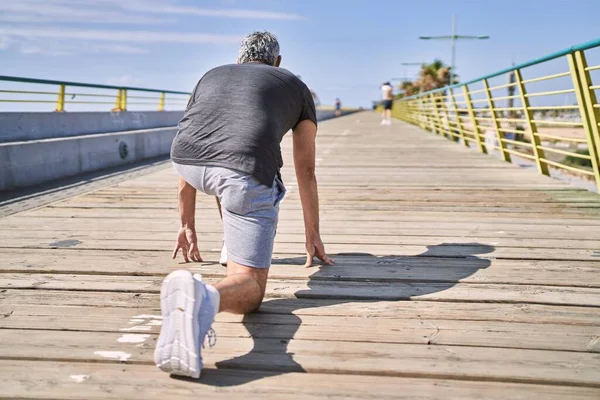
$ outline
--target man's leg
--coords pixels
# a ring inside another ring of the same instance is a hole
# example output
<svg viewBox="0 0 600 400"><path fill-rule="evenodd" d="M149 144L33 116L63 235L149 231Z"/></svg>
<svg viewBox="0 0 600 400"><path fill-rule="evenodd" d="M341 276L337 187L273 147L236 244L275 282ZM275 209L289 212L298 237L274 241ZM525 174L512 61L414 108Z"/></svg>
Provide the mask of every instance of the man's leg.
<svg viewBox="0 0 600 400"><path fill-rule="evenodd" d="M198 274L193 276L188 270L174 271L165 279L161 288L161 308L163 319L160 334L154 356L156 365L164 371L173 374L199 378L203 365L201 350L204 340L208 335L208 343L212 347L215 336L211 327L216 314L220 312L229 312L239 314L245 314L258 310L264 296L268 274L268 268L256 268L244 266L229 260L227 274L224 279L214 285L206 284Z"/></svg>
<svg viewBox="0 0 600 400"><path fill-rule="evenodd" d="M206 284L199 275L192 276L189 271L181 270L171 273L165 280L161 289L161 308L163 316L163 323L155 352L155 362L162 371L184 376L199 377L203 365L201 351L205 336L211 345L215 337L211 328L215 315L220 311L244 314L258 309L264 295L273 249L273 245L278 219L278 204L285 193L282 182L273 187L263 185L235 171L215 167L204 174L204 184L207 194L218 194L221 201L225 243L229 244L227 276L215 285Z"/></svg>
<svg viewBox="0 0 600 400"><path fill-rule="evenodd" d="M233 261L229 260L227 267L227 276L213 286L220 292L220 312L227 312L239 314L244 314L255 311L259 308L264 296L268 275L269 268L255 268L244 266Z"/></svg>

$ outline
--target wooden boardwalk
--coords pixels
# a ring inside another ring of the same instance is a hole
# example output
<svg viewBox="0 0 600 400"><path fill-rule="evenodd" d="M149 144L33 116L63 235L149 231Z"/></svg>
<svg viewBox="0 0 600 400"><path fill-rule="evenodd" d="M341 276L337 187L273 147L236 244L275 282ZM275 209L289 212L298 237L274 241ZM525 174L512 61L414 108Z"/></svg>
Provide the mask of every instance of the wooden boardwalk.
<svg viewBox="0 0 600 400"><path fill-rule="evenodd" d="M283 171L290 193L283 205L267 297L259 313L242 317L220 313L214 326L218 337L217 346L204 352L207 366L200 381L171 379L153 366L152 355L161 321L158 296L161 279L173 269L190 268L214 282L225 272L216 262L222 234L213 199L203 196L198 199L198 224L204 263L183 265L169 259L177 227L175 176L168 164L160 171L53 204L0 219L0 398L91 399L238 399L405 398L482 399L600 399L600 196L471 151L401 122L382 128L376 114L365 112L322 123L318 141L318 170L322 207L322 233L329 252L337 259L337 266L303 268L303 226L298 194L290 164ZM291 140L284 141L284 159L291 164Z"/></svg>

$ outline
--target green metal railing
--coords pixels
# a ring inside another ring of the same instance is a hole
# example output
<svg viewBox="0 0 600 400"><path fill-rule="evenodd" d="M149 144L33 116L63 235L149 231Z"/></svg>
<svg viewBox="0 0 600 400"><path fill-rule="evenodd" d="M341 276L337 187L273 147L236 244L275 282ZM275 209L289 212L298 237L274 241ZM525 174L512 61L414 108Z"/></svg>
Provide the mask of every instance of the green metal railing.
<svg viewBox="0 0 600 400"><path fill-rule="evenodd" d="M177 109L184 109L190 96L189 92L174 91L123 86L103 85L73 82L36 79L8 76L0 76L0 103L23 103L56 104L55 111L60 112L66 111L68 104L101 105L113 105L112 111L126 111L128 106L137 106L146 107L163 112L166 107ZM22 84L33 85L32 90L24 90L20 88L7 88L9 82L14 82ZM80 88L94 89L94 93L82 92ZM44 89L49 86L53 89Z"/></svg>
<svg viewBox="0 0 600 400"><path fill-rule="evenodd" d="M600 106L595 92L600 90L600 85L591 81L594 71L600 70L600 65L589 66L586 57L587 52L600 46L600 38L535 60L508 68L480 78L407 97L394 101L393 116L470 147L474 146L483 154L495 149L505 161L512 162L513 156L531 160L541 174L550 175L550 167L593 178L600 193ZM554 60L566 62L561 72L524 79L523 72L530 68ZM573 104L557 105L552 99L562 95L575 95ZM490 81L508 75L513 77L507 83L491 86ZM552 90L539 90L539 84L552 85ZM555 118L547 118L547 113L553 113ZM557 90L557 82L561 82L563 86ZM508 91L508 96L497 91Z"/></svg>

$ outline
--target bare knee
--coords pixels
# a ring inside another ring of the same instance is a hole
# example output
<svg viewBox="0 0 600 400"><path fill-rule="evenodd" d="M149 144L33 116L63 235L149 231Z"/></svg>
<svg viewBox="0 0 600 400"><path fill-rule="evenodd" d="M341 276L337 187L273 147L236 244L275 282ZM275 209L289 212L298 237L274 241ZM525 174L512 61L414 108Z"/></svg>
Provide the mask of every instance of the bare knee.
<svg viewBox="0 0 600 400"><path fill-rule="evenodd" d="M238 264L229 260L226 278L215 285L221 294L221 311L225 311L240 314L244 314L256 311L260 308L265 292L268 275L268 268L252 268Z"/></svg>

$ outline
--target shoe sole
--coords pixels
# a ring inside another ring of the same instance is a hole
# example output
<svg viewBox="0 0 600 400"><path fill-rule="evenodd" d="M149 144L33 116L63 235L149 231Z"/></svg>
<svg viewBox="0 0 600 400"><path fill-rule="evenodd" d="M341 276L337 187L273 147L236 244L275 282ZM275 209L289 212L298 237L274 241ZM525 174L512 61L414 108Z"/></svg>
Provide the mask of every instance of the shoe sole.
<svg viewBox="0 0 600 400"><path fill-rule="evenodd" d="M195 301L194 279L189 271L180 270L171 273L163 282L161 288L161 308L163 320L160 333L154 355L155 364L163 371L171 374L195 378L199 378L200 372L198 359L199 355L199 345L194 339L197 335L197 314L195 310L199 309L201 299Z"/></svg>

